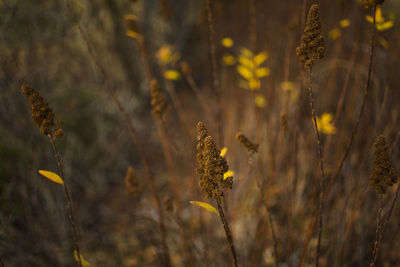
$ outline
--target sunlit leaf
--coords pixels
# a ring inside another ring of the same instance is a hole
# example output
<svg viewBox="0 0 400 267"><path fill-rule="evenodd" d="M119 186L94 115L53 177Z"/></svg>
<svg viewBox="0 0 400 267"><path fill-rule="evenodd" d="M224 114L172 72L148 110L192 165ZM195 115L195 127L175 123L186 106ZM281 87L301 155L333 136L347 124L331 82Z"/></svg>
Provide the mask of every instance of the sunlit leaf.
<svg viewBox="0 0 400 267"><path fill-rule="evenodd" d="M249 80L253 79L253 74L250 69L249 69L246 67L242 65L239 65L237 68L237 70L241 76L247 80Z"/></svg>
<svg viewBox="0 0 400 267"><path fill-rule="evenodd" d="M83 267L89 267L90 265L90 263L85 260L82 255L82 254L79 255L80 257L78 257L78 255L77 251L75 249L74 251L74 257L77 262L79 262L79 258L80 258L81 262Z"/></svg>
<svg viewBox="0 0 400 267"><path fill-rule="evenodd" d="M260 108L262 108L266 107L267 103L267 102L264 96L260 95L256 95L254 101L255 101L255 105Z"/></svg>
<svg viewBox="0 0 400 267"><path fill-rule="evenodd" d="M289 81L286 81L282 82L280 86L281 86L282 90L287 91L292 91L294 88L294 83Z"/></svg>
<svg viewBox="0 0 400 267"><path fill-rule="evenodd" d="M207 210L208 211L216 214L219 215L218 211L211 205L207 203L198 201L189 201L190 204L201 207Z"/></svg>
<svg viewBox="0 0 400 267"><path fill-rule="evenodd" d="M126 33L126 35L130 37L138 40L141 39L141 35L132 30L127 30Z"/></svg>
<svg viewBox="0 0 400 267"><path fill-rule="evenodd" d="M268 57L268 54L266 52L262 52L258 54L254 57L254 63L257 67L258 66L264 62Z"/></svg>
<svg viewBox="0 0 400 267"><path fill-rule="evenodd" d="M64 182L60 176L55 173L49 171L43 170L39 170L38 172L43 176L52 181L59 184L64 184Z"/></svg>
<svg viewBox="0 0 400 267"><path fill-rule="evenodd" d="M344 19L339 22L340 27L345 28L349 26L350 26L351 22L350 24L350 20L346 19Z"/></svg>
<svg viewBox="0 0 400 267"><path fill-rule="evenodd" d="M238 59L239 63L243 64L242 65L250 70L254 68L254 64L252 60L247 58L243 56L239 56Z"/></svg>
<svg viewBox="0 0 400 267"><path fill-rule="evenodd" d="M340 29L336 28L332 29L328 34L328 35L332 40L336 40L337 39L341 36L341 32Z"/></svg>
<svg viewBox="0 0 400 267"><path fill-rule="evenodd" d="M262 78L268 76L269 76L270 72L269 68L264 67L262 68L257 68L255 71L255 75L256 73L257 78Z"/></svg>
<svg viewBox="0 0 400 267"><path fill-rule="evenodd" d="M224 65L229 66L234 65L236 61L234 56L227 54L223 56L222 61Z"/></svg>
<svg viewBox="0 0 400 267"><path fill-rule="evenodd" d="M322 116L317 118L317 122L318 130L323 133L328 134L334 134L336 133L336 129L331 122L333 117L332 114L328 113L323 113L323 115Z"/></svg>
<svg viewBox="0 0 400 267"><path fill-rule="evenodd" d="M225 47L229 48L233 46L234 44L233 40L231 38L227 37L228 38L223 38L221 42L221 44Z"/></svg>
<svg viewBox="0 0 400 267"><path fill-rule="evenodd" d="M253 52L250 50L246 48L242 48L240 51L240 53L241 55L250 59L254 58L253 57Z"/></svg>
<svg viewBox="0 0 400 267"><path fill-rule="evenodd" d="M176 70L167 70L166 72L165 70L164 76L166 79L171 80L179 80L180 78L180 73Z"/></svg>
<svg viewBox="0 0 400 267"><path fill-rule="evenodd" d="M234 174L234 172L232 171L228 171L223 174L223 178L224 180L228 178L233 176Z"/></svg>
<svg viewBox="0 0 400 267"><path fill-rule="evenodd" d="M377 30L380 31L384 31L392 27L393 27L394 23L393 21L386 21L386 22L379 24L376 25Z"/></svg>
<svg viewBox="0 0 400 267"><path fill-rule="evenodd" d="M256 90L260 88L261 86L261 84L260 80L255 78L251 78L248 82L248 83L250 90Z"/></svg>

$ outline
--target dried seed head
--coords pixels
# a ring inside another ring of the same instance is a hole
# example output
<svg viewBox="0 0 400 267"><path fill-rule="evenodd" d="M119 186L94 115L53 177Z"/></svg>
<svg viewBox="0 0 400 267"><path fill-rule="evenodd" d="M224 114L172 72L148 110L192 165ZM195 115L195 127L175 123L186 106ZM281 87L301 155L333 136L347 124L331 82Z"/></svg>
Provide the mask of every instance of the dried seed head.
<svg viewBox="0 0 400 267"><path fill-rule="evenodd" d="M161 89L156 80L151 80L150 86L151 102L152 109L152 113L156 119L163 120L165 120L166 116L170 109L170 106L168 102L167 98L163 93Z"/></svg>
<svg viewBox="0 0 400 267"><path fill-rule="evenodd" d="M280 119L281 124L281 128L283 129L285 133L289 131L288 121L288 117L286 113L282 113Z"/></svg>
<svg viewBox="0 0 400 267"><path fill-rule="evenodd" d="M370 184L378 194L385 194L388 186L391 186L397 182L397 178L394 172L394 169L388 153L388 148L386 144L386 140L384 136L380 135L377 139L374 144L374 149L375 147L374 153L375 157L374 162L374 168L370 180Z"/></svg>
<svg viewBox="0 0 400 267"><path fill-rule="evenodd" d="M363 2L366 8L371 8L377 5L379 5L383 4L384 0L363 0Z"/></svg>
<svg viewBox="0 0 400 267"><path fill-rule="evenodd" d="M249 154L251 155L258 152L259 144L255 144L253 143L245 136L240 132L236 134L236 138L240 144L241 144L247 149Z"/></svg>
<svg viewBox="0 0 400 267"><path fill-rule="evenodd" d="M165 196L163 200L164 206L166 211L171 212L173 211L173 204L171 199L169 198L171 197Z"/></svg>
<svg viewBox="0 0 400 267"><path fill-rule="evenodd" d="M200 176L200 186L202 190L206 192L207 197L211 197L216 199L223 196L223 189L230 188L228 189L232 189L233 177L228 177L224 180L224 174L228 171L229 167L227 163L226 159L220 156L220 150L216 148L214 140L211 136L207 135L207 130L202 122L199 122L197 126L198 134L198 143L197 148L198 152L197 157L198 165L197 172Z"/></svg>
<svg viewBox="0 0 400 267"><path fill-rule="evenodd" d="M321 22L319 10L319 5L315 4L311 6L309 11L305 28L304 33L302 37L300 46L296 48L296 53L304 64L305 68L310 69L316 59L320 59L323 58L325 50L325 44L324 39L321 32Z"/></svg>
<svg viewBox="0 0 400 267"><path fill-rule="evenodd" d="M62 137L63 133L61 127L63 121L57 121L57 123L54 122L54 118L55 116L52 110L47 106L49 105L45 101L36 90L26 85L22 85L21 88L22 93L27 97L32 107L32 118L35 124L39 127L40 131L43 135L49 136L49 135L53 138L57 138Z"/></svg>
<svg viewBox="0 0 400 267"><path fill-rule="evenodd" d="M136 196L137 195L139 191L138 186L138 182L136 174L133 168L134 167L129 166L126 172L125 179L125 183L126 191L129 195L134 196Z"/></svg>

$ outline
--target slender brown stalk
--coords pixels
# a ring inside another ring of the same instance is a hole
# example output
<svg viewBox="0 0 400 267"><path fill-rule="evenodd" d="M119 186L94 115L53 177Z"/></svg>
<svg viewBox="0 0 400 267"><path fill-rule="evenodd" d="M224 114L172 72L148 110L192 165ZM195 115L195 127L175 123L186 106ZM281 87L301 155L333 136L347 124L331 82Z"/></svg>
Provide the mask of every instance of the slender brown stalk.
<svg viewBox="0 0 400 267"><path fill-rule="evenodd" d="M5 265L3 261L2 257L0 257L0 265L1 267L5 267Z"/></svg>
<svg viewBox="0 0 400 267"><path fill-rule="evenodd" d="M380 194L379 199L379 208L377 218L376 236L374 244L374 248L372 254L371 260L370 263L370 267L374 266L375 264L378 248L378 243L380 239L381 223L382 212L383 206L383 194Z"/></svg>
<svg viewBox="0 0 400 267"><path fill-rule="evenodd" d="M365 107L368 94L370 87L372 68L373 59L374 51L374 38L375 34L376 18L375 14L376 10L376 5L373 9L373 25L371 31L372 34L371 39L371 47L369 64L368 71L366 87L364 91L364 94L362 103L356 124L354 125L351 136L348 143L344 154L335 173L334 177L328 187L325 194L325 201L329 196L339 176L344 165L344 163L348 156L352 146L355 137L358 131L358 129ZM304 256L309 244L310 239L310 235L315 231L316 224L314 223L309 232L304 245L300 260L299 261L298 266L301 266ZM319 212L316 212L316 220L320 216Z"/></svg>
<svg viewBox="0 0 400 267"><path fill-rule="evenodd" d="M277 246L277 240L275 232L275 230L270 209L266 200L266 198L260 182L258 178L256 176L256 182L258 189L259 189L263 204L266 210L268 215L268 219L270 227L271 235L273 243L274 252L275 260L275 266L277 267L278 265L279 260Z"/></svg>
<svg viewBox="0 0 400 267"><path fill-rule="evenodd" d="M385 220L382 227L382 231L381 232L377 243L375 247L375 251L373 261L373 265L376 261L377 256L378 254L380 245L383 239L386 228L393 212L396 201L397 201L400 189L400 182L397 187L396 192L394 196L389 210Z"/></svg>
<svg viewBox="0 0 400 267"><path fill-rule="evenodd" d="M82 267L81 257L78 240L76 228L75 223L72 206L71 200L67 184L65 183L65 179L61 162L59 153L55 143L52 135L48 134L49 139L57 162L57 166L59 171L60 176L64 182L63 184L64 192L67 204L68 210L68 217L71 227L74 249L77 253L77 258L78 266Z"/></svg>
<svg viewBox="0 0 400 267"><path fill-rule="evenodd" d="M219 211L219 216L224 227L225 232L227 240L228 241L231 252L233 262L235 267L238 267L238 265L236 253L234 245L233 240L229 226L227 221L226 220L223 209L221 201L219 198L215 198L217 203L218 213Z"/></svg>
<svg viewBox="0 0 400 267"><path fill-rule="evenodd" d="M320 266L319 265L320 249L321 243L321 239L323 224L323 218L324 196L324 179L325 181L324 174L324 165L322 151L321 137L319 132L316 118L316 114L314 106L314 99L312 89L312 68L308 69L309 79L309 88L308 86L310 104L314 126L314 130L316 135L320 164L320 187L319 210L319 221L318 236L318 240L316 256L316 267Z"/></svg>
<svg viewBox="0 0 400 267"><path fill-rule="evenodd" d="M222 113L221 92L221 88L218 76L217 64L215 39L216 33L214 27L213 21L213 17L211 5L211 0L207 0L206 2L207 14L209 34L210 53L212 69L213 87L215 94L217 106L217 116L218 134L218 138L219 146L223 147L223 136Z"/></svg>
<svg viewBox="0 0 400 267"><path fill-rule="evenodd" d="M112 99L116 104L128 127L130 133L138 151L141 158L147 175L149 179L153 196L156 206L157 211L159 218L159 226L161 234L161 239L163 250L163 256L164 266L171 267L169 248L167 244L167 238L164 215L160 197L156 186L155 179L149 164L148 159L142 144L136 132L136 130L132 123L130 115L128 114L112 88L108 78L104 69L101 65L97 58L91 45L89 39L83 29L78 19L77 22L77 26L80 33L86 45L91 59L99 73L103 81L106 88ZM67 1L67 6L72 15L76 18L76 14L68 2Z"/></svg>

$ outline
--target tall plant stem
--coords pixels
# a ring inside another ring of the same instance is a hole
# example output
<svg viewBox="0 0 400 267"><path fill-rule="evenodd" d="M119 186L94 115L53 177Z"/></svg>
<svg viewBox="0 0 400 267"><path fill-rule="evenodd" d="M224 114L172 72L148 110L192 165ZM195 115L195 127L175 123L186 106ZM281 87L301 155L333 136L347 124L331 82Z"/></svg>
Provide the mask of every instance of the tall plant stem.
<svg viewBox="0 0 400 267"><path fill-rule="evenodd" d="M309 88L308 86L310 104L314 126L314 130L316 135L317 143L317 147L319 156L320 164L320 186L319 209L319 219L318 238L315 267L318 267L319 265L320 250L321 244L321 239L323 224L324 190L324 164L323 159L321 139L320 134L317 123L316 114L314 106L314 99L312 89L312 70L311 67L308 71L309 81Z"/></svg>
<svg viewBox="0 0 400 267"><path fill-rule="evenodd" d="M219 146L223 147L223 135L222 114L221 91L221 87L218 76L217 63L216 54L215 35L216 35L214 26L213 21L213 17L211 5L211 0L206 0L207 16L208 21L209 37L210 53L212 69L213 87L215 94L216 101L217 107L217 116L218 138Z"/></svg>
<svg viewBox="0 0 400 267"><path fill-rule="evenodd" d="M376 236L374 244L374 248L372 254L370 263L370 267L373 267L375 264L378 248L378 243L380 238L381 226L381 221L383 205L383 198L382 194L380 194L379 199L379 208L377 218Z"/></svg>
<svg viewBox="0 0 400 267"><path fill-rule="evenodd" d="M73 240L74 249L77 253L77 258L78 266L82 267L81 257L78 240L76 228L75 223L72 206L71 200L67 184L65 183L65 179L61 162L59 153L55 143L53 137L50 133L48 136L53 149L54 155L56 159L57 163L58 170L61 177L64 182L63 184L64 192L67 204L68 210L68 216L71 228Z"/></svg>
<svg viewBox="0 0 400 267"><path fill-rule="evenodd" d="M237 257L235 249L233 240L230 229L225 217L224 212L221 201L218 197L216 199L219 216L224 227L225 232L227 240L228 241L231 252L233 262L235 267L238 267Z"/></svg>
<svg viewBox="0 0 400 267"><path fill-rule="evenodd" d="M327 200L339 176L344 165L344 163L348 156L355 138L356 134L357 134L359 125L365 108L366 102L370 87L372 68L373 63L374 47L374 42L376 22L376 15L375 17L376 9L376 5L373 9L373 23L371 31L372 34L371 39L371 47L369 64L368 71L366 87L365 87L363 99L359 114L356 123L353 128L352 133L343 156L335 173L334 177L330 183L326 191L324 201ZM320 215L318 210L316 216L315 221L307 235L306 239L301 255L299 262L297 266L301 266L303 261L313 233L315 229L317 220Z"/></svg>
<svg viewBox="0 0 400 267"><path fill-rule="evenodd" d="M83 29L79 21L77 19L77 26L80 33L87 47L90 57L92 61L99 73L105 85L106 89L117 106L119 111L125 120L127 126L141 158L147 175L149 179L153 196L156 206L157 211L159 218L159 226L161 234L161 239L163 250L163 260L164 266L168 267L171 266L169 248L167 244L167 238L164 215L160 197L156 185L154 176L150 167L146 153L133 125L130 115L128 114L112 88L105 71L95 55L94 51L90 43L89 39ZM67 7L76 20L76 15L74 11L67 1L66 3Z"/></svg>

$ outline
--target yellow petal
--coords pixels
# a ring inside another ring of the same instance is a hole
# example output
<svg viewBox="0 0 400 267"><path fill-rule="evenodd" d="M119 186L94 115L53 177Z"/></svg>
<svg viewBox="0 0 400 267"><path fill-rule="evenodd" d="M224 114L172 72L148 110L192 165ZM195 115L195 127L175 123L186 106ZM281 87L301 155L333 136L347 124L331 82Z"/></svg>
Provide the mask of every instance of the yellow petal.
<svg viewBox="0 0 400 267"><path fill-rule="evenodd" d="M176 70L167 70L166 72L165 70L164 76L166 79L171 80L179 80L180 78L180 73Z"/></svg>
<svg viewBox="0 0 400 267"><path fill-rule="evenodd" d="M390 46L389 42L385 39L381 37L379 38L379 42L384 48L388 48Z"/></svg>
<svg viewBox="0 0 400 267"><path fill-rule="evenodd" d="M233 176L234 174L234 172L232 171L228 171L223 174L223 178L224 180L228 178Z"/></svg>
<svg viewBox="0 0 400 267"><path fill-rule="evenodd" d="M78 258L78 255L77 251L75 249L74 251L74 257L77 262L79 262L79 259L80 258L81 262L83 267L89 267L90 265L90 263L85 260L82 255L82 254L79 255L80 257Z"/></svg>
<svg viewBox="0 0 400 267"><path fill-rule="evenodd" d="M317 126L319 131L326 134L334 134L336 133L336 129L331 122L332 118L333 118L332 114L328 113L324 113L321 117L317 118Z"/></svg>
<svg viewBox="0 0 400 267"><path fill-rule="evenodd" d="M287 81L285 81L280 84L280 85L282 89L282 90L287 91L292 91L294 89L294 85L293 82Z"/></svg>
<svg viewBox="0 0 400 267"><path fill-rule="evenodd" d="M221 42L221 44L225 47L229 48L233 46L234 44L233 40L231 38L227 37L228 38L223 38Z"/></svg>
<svg viewBox="0 0 400 267"><path fill-rule="evenodd" d="M332 29L328 34L328 35L332 40L336 40L337 39L341 36L341 32L340 29L336 28Z"/></svg>
<svg viewBox="0 0 400 267"><path fill-rule="evenodd" d="M254 101L255 101L255 105L260 108L262 108L266 107L267 103L265 98L263 97L265 96L260 95L256 95Z"/></svg>
<svg viewBox="0 0 400 267"><path fill-rule="evenodd" d="M168 64L171 60L171 54L172 50L170 46L166 45L164 45L157 51L156 56L161 64L164 65Z"/></svg>
<svg viewBox="0 0 400 267"><path fill-rule="evenodd" d="M253 73L246 67L242 65L239 65L237 68L237 70L241 76L247 80L249 80L253 79Z"/></svg>
<svg viewBox="0 0 400 267"><path fill-rule="evenodd" d="M228 150L227 147L223 147L220 152L220 156L223 157L225 156Z"/></svg>
<svg viewBox="0 0 400 267"><path fill-rule="evenodd" d="M207 210L208 211L216 214L219 215L218 211L211 205L207 203L198 201L189 201L190 204L201 207Z"/></svg>
<svg viewBox="0 0 400 267"><path fill-rule="evenodd" d="M258 66L264 62L268 57L268 54L266 52L262 52L258 54L254 57L254 63L257 67Z"/></svg>
<svg viewBox="0 0 400 267"><path fill-rule="evenodd" d="M52 181L59 184L64 184L64 182L61 178L60 176L55 173L49 171L43 170L39 170L38 172L43 176Z"/></svg>
<svg viewBox="0 0 400 267"><path fill-rule="evenodd" d="M252 60L247 58L243 56L239 56L238 60L239 62L240 63L247 68L251 70L252 69L254 69L254 64Z"/></svg>
<svg viewBox="0 0 400 267"><path fill-rule="evenodd" d="M269 76L270 72L269 68L264 67L262 68L257 68L255 71L255 75L256 73L257 78L262 78L268 76Z"/></svg>
<svg viewBox="0 0 400 267"><path fill-rule="evenodd" d="M382 13L382 9L378 7L377 7L375 15L376 17L376 22L378 23L382 21L383 21Z"/></svg>
<svg viewBox="0 0 400 267"><path fill-rule="evenodd" d="M350 20L346 19L344 19L339 22L340 26L340 27L345 28L349 26L350 26L351 22L350 24Z"/></svg>
<svg viewBox="0 0 400 267"><path fill-rule="evenodd" d="M128 14L124 16L124 19L127 20L137 20L137 16L132 14Z"/></svg>

